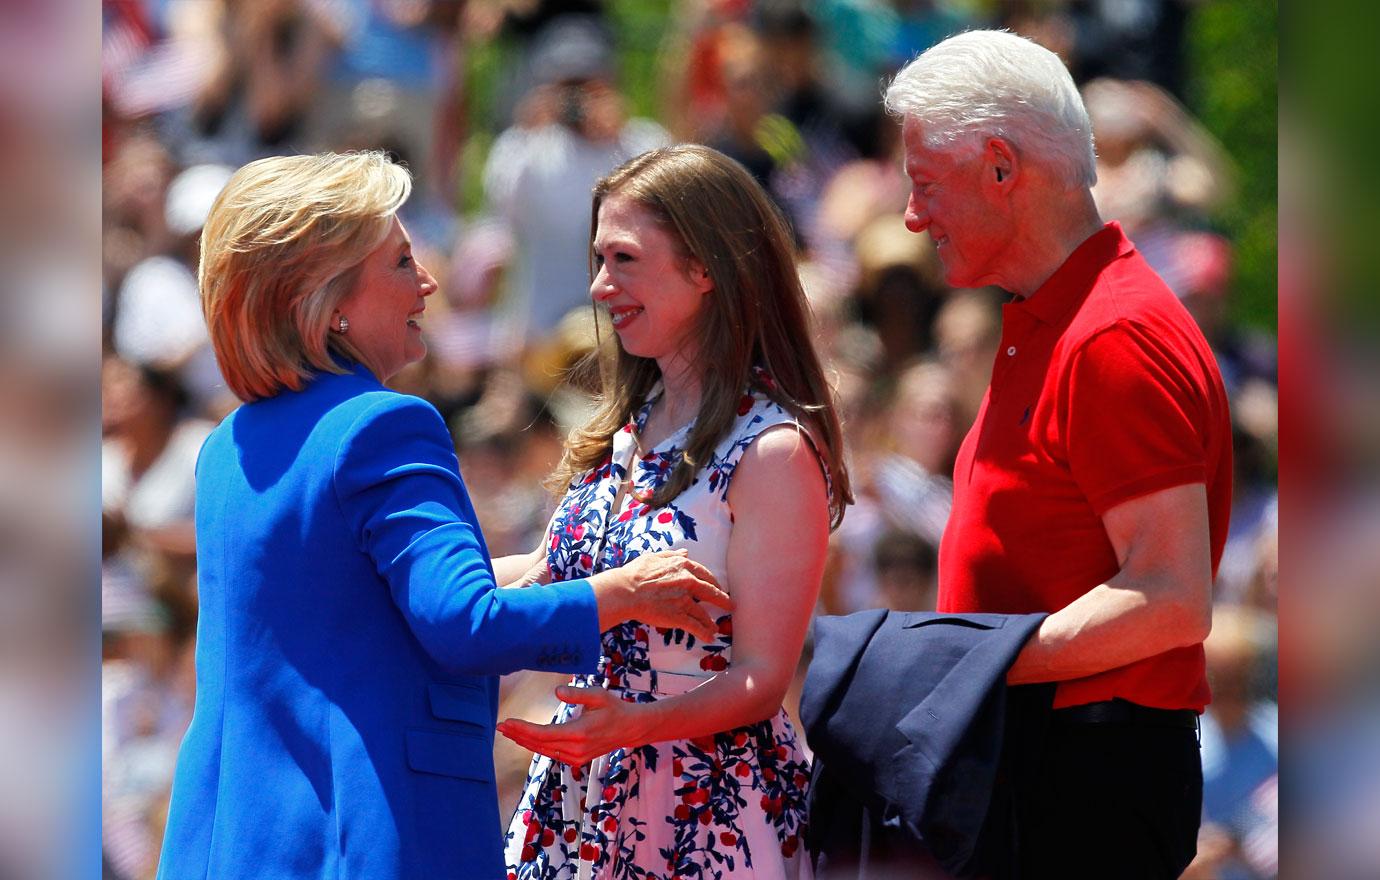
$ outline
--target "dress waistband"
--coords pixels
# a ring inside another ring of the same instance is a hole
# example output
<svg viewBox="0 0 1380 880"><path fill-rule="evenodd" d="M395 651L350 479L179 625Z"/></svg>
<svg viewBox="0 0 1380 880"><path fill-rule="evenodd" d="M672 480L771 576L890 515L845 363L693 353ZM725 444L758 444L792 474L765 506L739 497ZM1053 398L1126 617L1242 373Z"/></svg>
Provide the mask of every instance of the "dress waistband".
<svg viewBox="0 0 1380 880"><path fill-rule="evenodd" d="M608 689L622 691L647 693L659 696L671 696L684 694L713 677L713 674L698 674L686 672L676 672L652 669L640 675L634 680Z"/></svg>

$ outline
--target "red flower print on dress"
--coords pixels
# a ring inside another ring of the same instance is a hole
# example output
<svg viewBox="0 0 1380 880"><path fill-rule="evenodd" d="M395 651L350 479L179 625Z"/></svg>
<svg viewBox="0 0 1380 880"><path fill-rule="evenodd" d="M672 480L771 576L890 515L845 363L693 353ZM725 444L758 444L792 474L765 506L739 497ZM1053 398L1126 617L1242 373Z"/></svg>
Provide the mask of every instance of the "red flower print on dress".
<svg viewBox="0 0 1380 880"><path fill-rule="evenodd" d="M582 874L612 880L682 877L686 880L728 880L796 871L805 855L798 841L804 828L809 767L784 710L766 721L714 734L620 749L581 767L535 756L504 846L508 872L516 880L570 880ZM739 459L763 429L795 420L759 392L743 394L744 411L683 492L670 502L654 508L648 503L681 461L684 431L640 455L635 448L653 402L651 398L612 439L612 452L600 466L572 481L550 522L547 560L554 585L620 566L644 553L684 546L696 560L720 571L734 519L725 499ZM655 702L683 676L702 679L732 667L734 627L730 613L715 617L715 638L706 644L681 631L629 621L603 632L597 672L572 678L574 686L606 688L630 703ZM554 719L558 724L578 716L581 706L561 703Z"/></svg>

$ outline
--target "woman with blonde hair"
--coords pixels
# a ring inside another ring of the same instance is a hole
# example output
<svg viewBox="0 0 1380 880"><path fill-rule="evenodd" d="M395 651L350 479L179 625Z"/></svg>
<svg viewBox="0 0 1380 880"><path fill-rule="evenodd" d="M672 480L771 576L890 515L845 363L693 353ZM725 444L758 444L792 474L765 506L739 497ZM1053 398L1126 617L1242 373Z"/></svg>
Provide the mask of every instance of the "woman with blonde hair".
<svg viewBox="0 0 1380 880"><path fill-rule="evenodd" d="M507 719L499 731L537 754L506 839L509 878L686 876L780 878L809 876L802 840L809 766L781 704L796 667L821 580L828 536L851 499L838 421L812 338L808 309L795 265L790 233L780 214L742 166L714 150L690 144L642 154L597 183L593 198L591 296L618 338L605 352L598 409L570 438L553 480L566 491L533 563L545 559L556 578L582 578L650 552L680 547L708 568L736 602L710 639L639 620L605 630L599 670L556 690L564 704L550 726Z"/></svg>
<svg viewBox="0 0 1380 880"><path fill-rule="evenodd" d="M431 404L384 388L383 382L426 353L419 323L436 281L412 256L409 237L395 214L410 193L410 175L380 153L270 158L241 167L218 197L204 228L199 283L211 340L228 386L244 403L210 433L196 467L196 518L199 606L196 709L178 757L159 878L493 878L502 864L492 753L498 674L524 667L576 673L595 669L599 634L623 619L648 617L711 637L715 627L696 599L727 601L701 567L667 553L569 583L499 591L496 584L528 581L523 557L490 561L443 422Z"/></svg>

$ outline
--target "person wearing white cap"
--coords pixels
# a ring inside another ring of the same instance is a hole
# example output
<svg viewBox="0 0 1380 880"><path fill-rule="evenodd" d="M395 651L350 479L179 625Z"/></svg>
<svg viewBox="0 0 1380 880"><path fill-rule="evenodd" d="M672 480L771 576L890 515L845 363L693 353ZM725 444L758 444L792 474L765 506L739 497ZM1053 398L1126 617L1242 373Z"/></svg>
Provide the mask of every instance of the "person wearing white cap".
<svg viewBox="0 0 1380 880"><path fill-rule="evenodd" d="M517 110L518 123L498 135L484 170L485 195L495 213L513 228L516 250L503 316L512 338L534 342L553 333L563 317L572 309L586 305L588 283L584 273L588 255L589 195L597 179L633 156L669 143L668 134L651 120L623 118L623 99L614 85L608 63L609 47L596 28L574 15L555 19L535 41L530 66L539 79Z"/></svg>
<svg viewBox="0 0 1380 880"><path fill-rule="evenodd" d="M164 216L168 238L160 253L146 258L131 269L120 287L112 329L114 349L126 361L176 373L198 402L207 403L221 384L202 317L195 275L198 248L197 239L213 202L234 171L224 165L194 165L178 174L167 187Z"/></svg>

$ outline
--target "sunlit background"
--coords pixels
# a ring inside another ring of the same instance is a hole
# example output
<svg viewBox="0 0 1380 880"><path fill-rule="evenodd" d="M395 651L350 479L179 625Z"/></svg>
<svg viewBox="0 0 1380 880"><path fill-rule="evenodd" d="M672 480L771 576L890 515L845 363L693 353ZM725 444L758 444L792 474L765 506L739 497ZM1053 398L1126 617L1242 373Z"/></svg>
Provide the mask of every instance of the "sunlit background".
<svg viewBox="0 0 1380 880"><path fill-rule="evenodd" d="M1204 731L1205 823L1194 878L1380 877L1380 638L1380 494L1375 488L1380 413L1373 233L1379 197L1366 127L1376 100L1359 63L1375 53L1367 5L1313 2L1285 30L1285 88L1276 91L1276 5L1248 0L652 0L102 0L98 24L92 2L29 0L0 7L0 696L0 877L153 876L175 752L190 712L196 607L191 468L201 437L232 405L208 352L195 291L196 237L211 200L231 169L261 155L384 147L411 167L419 185L402 218L443 288L425 317L431 355L394 384L433 401L450 422L466 480L495 554L532 549L554 502L539 486L586 401L560 385L561 372L591 344L585 261L591 181L635 153L663 143L698 140L737 157L761 180L793 223L822 348L835 378L860 499L835 537L820 612L933 607L935 545L949 506L948 468L987 380L997 339L999 292L944 290L927 240L904 232L895 124L879 115L881 83L916 52L966 27L1007 26L1058 51L1084 90L1099 144L1098 205L1122 225L1199 321L1215 349L1232 397L1238 469L1232 531L1218 584L1209 665L1216 698ZM502 714L544 719L554 705L551 675L505 679ZM501 803L514 803L526 756L500 745ZM1279 521L1288 514L1287 588L1281 597ZM1285 846L1280 848L1280 734L1285 742ZM1281 446L1287 459L1283 509L1277 492Z"/></svg>

